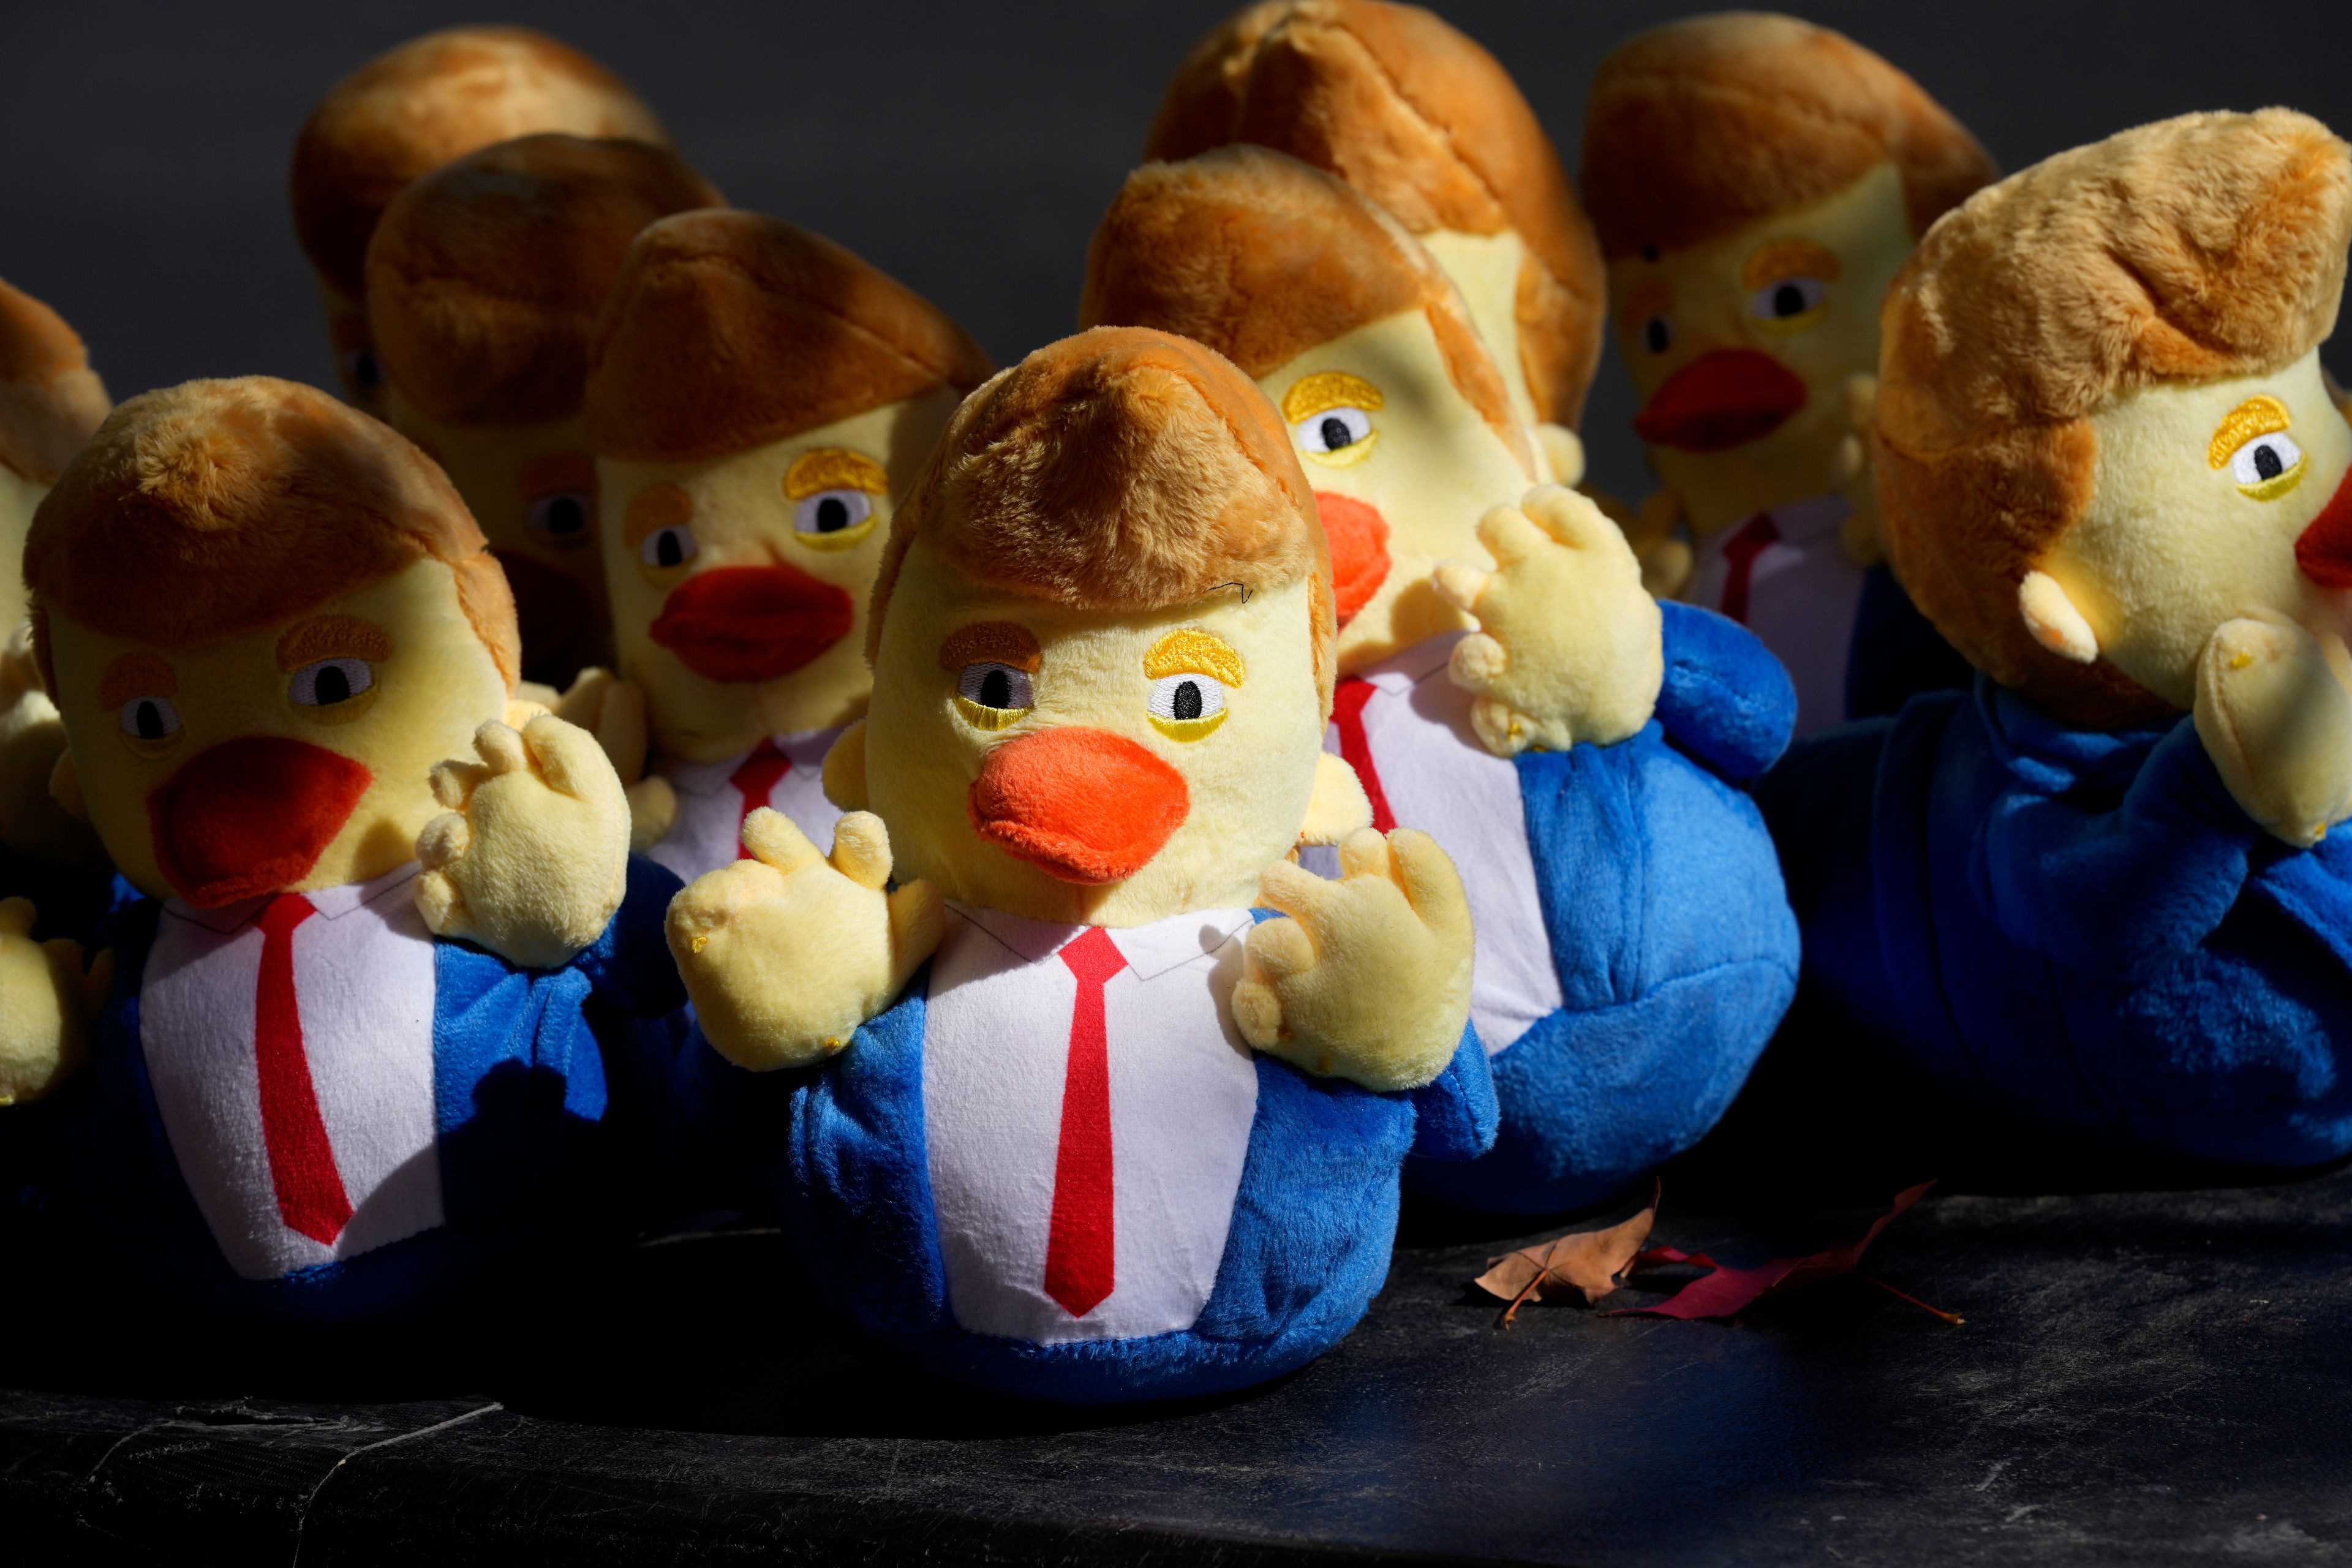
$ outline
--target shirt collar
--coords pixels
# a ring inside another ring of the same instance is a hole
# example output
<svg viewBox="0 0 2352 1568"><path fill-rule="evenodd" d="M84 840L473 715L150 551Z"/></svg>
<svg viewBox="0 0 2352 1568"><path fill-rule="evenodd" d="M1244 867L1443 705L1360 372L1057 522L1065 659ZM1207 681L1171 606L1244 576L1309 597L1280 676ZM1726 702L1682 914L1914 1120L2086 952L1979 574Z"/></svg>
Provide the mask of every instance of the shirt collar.
<svg viewBox="0 0 2352 1568"><path fill-rule="evenodd" d="M2063 723L2043 709L1979 673L1972 700L1994 752L2010 773L2040 793L2057 795L2081 786L2120 788L2128 786L2158 743L2188 718L2185 714L2147 725L2111 731L2077 728Z"/></svg>
<svg viewBox="0 0 2352 1568"><path fill-rule="evenodd" d="M1802 548L1836 533L1852 511L1844 496L1832 492L1771 508L1769 514L1781 542Z"/></svg>
<svg viewBox="0 0 2352 1568"><path fill-rule="evenodd" d="M750 751L716 762L694 763L665 758L658 770L679 794L698 796L713 795L729 786L732 775L751 754ZM794 772L804 777L820 774L825 755L843 731L838 727L772 736L772 744L790 762Z"/></svg>
<svg viewBox="0 0 2352 1568"><path fill-rule="evenodd" d="M379 900L407 885L419 871L419 864L412 860L372 879L308 891L305 895L318 915L333 920ZM166 911L178 918L194 921L221 934L233 933L252 921L276 895L261 896L215 908L195 909L176 897L167 901Z"/></svg>
<svg viewBox="0 0 2352 1568"><path fill-rule="evenodd" d="M1363 670L1360 677L1388 691L1406 690L1447 669L1452 652L1467 632L1454 631L1426 638Z"/></svg>
<svg viewBox="0 0 2352 1568"><path fill-rule="evenodd" d="M1139 927L1103 929L1138 977L1147 981L1218 950L1253 921L1251 910L1244 909L1190 911ZM1042 921L950 900L949 908L1029 963L1042 963L1091 928L1086 925Z"/></svg>

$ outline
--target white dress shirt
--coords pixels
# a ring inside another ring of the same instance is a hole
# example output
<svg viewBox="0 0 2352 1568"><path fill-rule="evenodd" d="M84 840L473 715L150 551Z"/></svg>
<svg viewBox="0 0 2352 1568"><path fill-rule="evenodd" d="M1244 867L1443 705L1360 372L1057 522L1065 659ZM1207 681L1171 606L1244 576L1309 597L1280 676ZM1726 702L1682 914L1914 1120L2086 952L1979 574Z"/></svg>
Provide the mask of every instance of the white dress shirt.
<svg viewBox="0 0 2352 1568"><path fill-rule="evenodd" d="M1256 1112L1256 1068L1228 1009L1252 917L1247 910L1206 910L1107 933L1129 965L1104 984L1112 1148L1115 1283L1110 1294L1078 1319L1045 1292L1045 1278L1076 980L1058 952L1089 928L1043 923L954 904L929 975L923 1046L923 1105L928 1163L951 1309L960 1325L977 1332L1045 1343L1142 1336L1181 1330L1195 1321L1214 1289Z"/></svg>
<svg viewBox="0 0 2352 1568"><path fill-rule="evenodd" d="M737 859L741 819L749 814L740 791L730 781L751 753L719 762L700 763L656 758L653 771L669 781L677 795L677 815L668 833L648 851L649 857L688 881ZM834 831L842 813L826 799L821 784L824 757L842 731L837 728L774 737L773 743L790 763L763 799L751 805L767 805L791 819L822 853L830 853Z"/></svg>
<svg viewBox="0 0 2352 1568"><path fill-rule="evenodd" d="M307 894L315 911L291 932L295 994L311 1088L352 1215L331 1246L288 1227L281 1215L262 1124L255 1026L264 935L256 921L267 899L197 910L174 899L165 904L140 984L140 1037L154 1097L182 1175L230 1266L243 1279L264 1279L371 1250L440 1225L444 1214L437 1154L434 1060L435 947L412 896L413 862L378 879Z"/></svg>
<svg viewBox="0 0 2352 1568"><path fill-rule="evenodd" d="M1489 1056L1511 1045L1539 1019L1560 1008L1564 1001L1542 913L1516 763L1486 751L1469 722L1474 698L1452 680L1447 666L1460 633L1429 639L1361 673L1376 690L1361 710L1367 744L1396 825L1427 831L1446 850L1463 879L1475 932L1471 1016ZM1328 876L1337 875L1336 853L1302 851L1301 863ZM1344 756L1337 721L1326 730L1325 750Z"/></svg>
<svg viewBox="0 0 2352 1568"><path fill-rule="evenodd" d="M1843 497L1830 493L1775 509L1768 514L1779 538L1750 558L1745 624L1788 668L1798 694L1797 736L1844 721L1847 665L1866 574L1843 547L1839 532L1851 510ZM1701 548L1690 599L1704 607L1728 615L1725 599L1734 574L1726 552L1752 524L1753 520L1718 532Z"/></svg>

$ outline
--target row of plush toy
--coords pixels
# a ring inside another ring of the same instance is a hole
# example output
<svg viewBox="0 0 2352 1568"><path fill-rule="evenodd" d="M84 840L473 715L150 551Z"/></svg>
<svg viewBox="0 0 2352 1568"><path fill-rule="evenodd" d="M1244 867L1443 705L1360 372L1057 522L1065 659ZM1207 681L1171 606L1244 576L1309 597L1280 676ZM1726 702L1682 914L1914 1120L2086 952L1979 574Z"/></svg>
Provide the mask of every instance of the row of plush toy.
<svg viewBox="0 0 2352 1568"><path fill-rule="evenodd" d="M108 405L69 330L22 294L0 296L0 519L22 542L29 624L1 669L0 832L16 902L0 906L0 1103L5 1157L170 1291L226 1311L349 1321L444 1306L549 1248L635 1225L690 1165L773 1202L811 1295L919 1364L1000 1391L1085 1401L1205 1393L1276 1376L1344 1335L1384 1279L1402 1184L1464 1207L1537 1215L1601 1201L1712 1127L1803 986L1826 1035L1904 1068L1930 1093L2118 1147L2291 1167L2352 1151L2352 862L2326 829L2352 813L2352 432L2319 366L2352 244L2352 155L2294 111L2200 114L2131 131L2009 177L1906 76L1832 32L1752 13L1675 22L1623 46L1592 87L1580 201L1504 68L1431 13L1373 0L1271 0L1233 16L1184 60L1089 253L1077 332L1002 372L941 311L833 243L721 200L618 79L552 40L509 28L436 33L362 68L303 127L292 189L350 401L267 378L196 382ZM1637 508L1586 494L1575 422L1612 325L1661 489Z"/></svg>

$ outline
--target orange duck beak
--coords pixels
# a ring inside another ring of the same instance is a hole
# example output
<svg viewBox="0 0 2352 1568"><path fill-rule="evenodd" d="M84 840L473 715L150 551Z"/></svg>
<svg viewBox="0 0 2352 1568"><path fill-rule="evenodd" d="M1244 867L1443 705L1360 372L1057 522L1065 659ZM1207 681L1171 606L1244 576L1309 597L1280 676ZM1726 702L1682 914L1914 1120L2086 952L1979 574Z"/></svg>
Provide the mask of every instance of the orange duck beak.
<svg viewBox="0 0 2352 1568"><path fill-rule="evenodd" d="M1343 626L1370 601L1389 574L1391 563L1387 546L1390 530L1379 510L1364 501L1334 492L1316 491L1313 498L1327 537L1332 567L1335 614L1338 624Z"/></svg>
<svg viewBox="0 0 2352 1568"><path fill-rule="evenodd" d="M983 840L1066 882L1098 886L1121 880L1145 867L1188 816L1190 794L1181 773L1134 741L1101 730L1070 727L1039 731L991 750L968 794L968 808L975 831Z"/></svg>
<svg viewBox="0 0 2352 1568"><path fill-rule="evenodd" d="M2352 471L2348 471L2330 500L2298 536L2295 548L2297 564L2306 577L2323 588L2336 590L2352 588Z"/></svg>
<svg viewBox="0 0 2352 1568"><path fill-rule="evenodd" d="M853 629L856 606L846 591L787 565L716 568L689 577L668 595L662 612L648 629L651 640L676 655L693 673L721 682L754 682L778 679L812 662Z"/></svg>
<svg viewBox="0 0 2352 1568"><path fill-rule="evenodd" d="M1644 443L1696 453L1718 452L1738 447L1772 433L1804 406L1809 396L1804 383L1772 356L1749 348L1710 351L1679 369L1661 384L1633 422L1637 434Z"/></svg>
<svg viewBox="0 0 2352 1568"><path fill-rule="evenodd" d="M186 901L196 908L214 908L276 891L302 879L338 835L373 780L371 771L354 760L292 738L257 735L215 744L193 758L148 797L151 828L160 870Z"/></svg>

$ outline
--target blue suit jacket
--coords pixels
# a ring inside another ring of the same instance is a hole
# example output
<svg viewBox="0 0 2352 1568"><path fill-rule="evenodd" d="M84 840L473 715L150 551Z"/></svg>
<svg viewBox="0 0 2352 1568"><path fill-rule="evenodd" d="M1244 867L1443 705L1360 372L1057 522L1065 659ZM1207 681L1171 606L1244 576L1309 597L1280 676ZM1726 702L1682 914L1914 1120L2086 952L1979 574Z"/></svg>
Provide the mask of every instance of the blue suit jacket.
<svg viewBox="0 0 2352 1568"><path fill-rule="evenodd" d="M752 1074L725 1062L696 1031L687 1068L698 1100L713 1109L754 1171L772 1186L804 1280L836 1315L882 1345L943 1376L1024 1397L1093 1403L1182 1397L1247 1386L1294 1370L1337 1342L1356 1324L1385 1279L1398 1212L1400 1168L1409 1151L1433 1158L1465 1160L1492 1142L1496 1108L1484 1050L1469 1029L1444 1075L1412 1093L1377 1093L1337 1079L1311 1078L1267 1056L1255 1058L1259 1098L1223 1254L1210 1300L1191 1328L1160 1335L1047 1345L968 1331L952 1319L929 1183L922 1094L922 1048L929 968L894 1005L862 1028L840 1056L807 1071Z"/></svg>
<svg viewBox="0 0 2352 1568"><path fill-rule="evenodd" d="M1809 737L1760 789L1805 929L1807 991L1941 1091L2021 1114L2053 1128L2158 1153L2292 1167L2352 1152L2352 843L2341 831L2300 852L2260 831L2226 792L2189 718L2114 733L2071 729L1982 678L1972 692L1919 696L1895 716Z"/></svg>
<svg viewBox="0 0 2352 1568"><path fill-rule="evenodd" d="M1790 742L1797 703L1787 672L1749 632L1708 610L1663 604L1665 674L1653 721L1618 744L1521 754L1517 763L1538 892L1565 1004L1492 1059L1502 1124L1494 1152L1466 1165L1412 1164L1413 1190L1465 1206L1520 1214L1559 1211L1598 1202L1704 1135L1730 1104L1796 991L1799 942L1769 833L1742 784L1769 766Z"/></svg>
<svg viewBox="0 0 2352 1568"><path fill-rule="evenodd" d="M667 869L633 856L624 903L599 940L559 971L526 971L460 941L436 942L435 1092L445 1224L381 1248L268 1280L243 1279L229 1268L182 1176L149 1083L139 1024L142 978L162 907L149 899L126 908L101 940L118 957L112 994L97 1024L91 1060L44 1110L52 1112L68 1187L91 1223L110 1232L129 1264L163 1288L215 1309L313 1319L369 1319L430 1306L477 1282L528 1261L532 1250L566 1232L610 1221L614 1183L639 1125L640 1106L616 1103L610 1089L667 1077L667 1063L640 1059L667 1047L662 1020L685 1002L663 932L663 915L679 883Z"/></svg>

